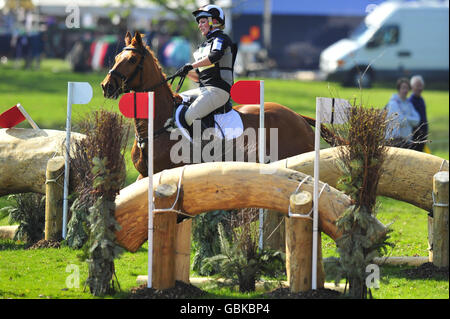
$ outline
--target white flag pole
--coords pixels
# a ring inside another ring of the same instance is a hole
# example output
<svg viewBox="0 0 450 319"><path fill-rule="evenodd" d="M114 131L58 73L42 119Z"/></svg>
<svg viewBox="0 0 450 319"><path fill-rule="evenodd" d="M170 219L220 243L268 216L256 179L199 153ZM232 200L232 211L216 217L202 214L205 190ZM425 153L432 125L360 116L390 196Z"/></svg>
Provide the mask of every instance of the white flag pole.
<svg viewBox="0 0 450 319"><path fill-rule="evenodd" d="M313 290L317 289L317 261L318 231L318 206L319 198L318 194L319 182L319 170L320 148L320 142L321 120L320 116L321 100L320 98L316 98L316 112L315 135L315 149L314 172L314 182L313 205L313 234L312 257L312 288Z"/></svg>
<svg viewBox="0 0 450 319"><path fill-rule="evenodd" d="M68 82L68 89L67 106L66 129L66 146L65 167L64 182L63 205L63 213L62 238L65 239L66 237L67 228L68 202L69 176L70 171L69 167L70 151L70 144L71 122L71 112L73 96L73 82Z"/></svg>
<svg viewBox="0 0 450 319"><path fill-rule="evenodd" d="M153 130L154 96L154 92L148 92L148 176L149 180L148 193L148 272L147 287L152 289L153 249Z"/></svg>
<svg viewBox="0 0 450 319"><path fill-rule="evenodd" d="M91 85L87 82L68 82L67 112L66 125L66 146L65 167L64 184L63 207L63 215L62 236L64 240L66 238L67 226L68 202L69 182L70 146L71 124L71 118L72 104L87 104L91 100L93 95L93 91Z"/></svg>
<svg viewBox="0 0 450 319"><path fill-rule="evenodd" d="M259 163L265 164L265 137L264 114L264 81L260 80L260 106L259 129L259 143L258 141L259 149ZM260 208L259 213L259 249L262 250L263 248L263 233L264 213L264 209Z"/></svg>
<svg viewBox="0 0 450 319"><path fill-rule="evenodd" d="M20 103L17 103L17 106L20 111L28 121L33 128L38 130L40 129L37 124L33 121L31 117L22 106Z"/></svg>

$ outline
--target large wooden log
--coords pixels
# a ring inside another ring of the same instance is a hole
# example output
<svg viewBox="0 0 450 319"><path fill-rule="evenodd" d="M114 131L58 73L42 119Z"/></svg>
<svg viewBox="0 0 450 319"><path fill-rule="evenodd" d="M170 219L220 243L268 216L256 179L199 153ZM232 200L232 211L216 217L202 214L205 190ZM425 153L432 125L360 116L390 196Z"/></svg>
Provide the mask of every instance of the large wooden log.
<svg viewBox="0 0 450 319"><path fill-rule="evenodd" d="M383 172L380 179L377 191L379 195L385 196L412 204L429 212L432 212L432 196L433 184L432 182L434 174L441 170L446 171L450 170L448 161L436 156L411 150L391 147L388 147L386 160L382 168ZM320 151L320 180L334 187L341 174L337 162L340 147L324 149ZM310 152L299 155L275 162L270 164L279 167L284 167L298 171L313 176L315 152Z"/></svg>
<svg viewBox="0 0 450 319"><path fill-rule="evenodd" d="M164 171L154 175L153 181L154 189L160 184L177 184L181 175L182 182L179 207L183 212L192 216L205 212L220 209L226 210L256 207L271 209L287 214L289 205L289 196L294 192L301 181L305 181L302 186L302 190L313 192L313 178L307 179L305 174L284 168L278 168L264 164L231 162L223 163L208 163L185 166ZM116 199L116 209L115 216L122 229L116 233L118 243L130 251L136 251L147 239L147 223L148 219L147 206L148 179L144 178L121 190ZM323 192L319 201L319 228L332 238L337 239L340 235L335 224L336 220L351 204L350 198L332 187L327 187ZM386 232L385 226L379 223L380 236ZM320 188L324 185L319 182Z"/></svg>
<svg viewBox="0 0 450 319"><path fill-rule="evenodd" d="M65 152L65 141L66 135L65 131L51 130L42 130L14 128L10 129L0 129L0 196L17 193L35 192L45 194L46 169L48 160L56 156L64 156ZM84 135L77 133L72 133L70 139L74 141L78 139L84 138Z"/></svg>
<svg viewBox="0 0 450 319"><path fill-rule="evenodd" d="M12 239L14 238L18 228L18 225L12 225L10 226L0 226L0 239Z"/></svg>

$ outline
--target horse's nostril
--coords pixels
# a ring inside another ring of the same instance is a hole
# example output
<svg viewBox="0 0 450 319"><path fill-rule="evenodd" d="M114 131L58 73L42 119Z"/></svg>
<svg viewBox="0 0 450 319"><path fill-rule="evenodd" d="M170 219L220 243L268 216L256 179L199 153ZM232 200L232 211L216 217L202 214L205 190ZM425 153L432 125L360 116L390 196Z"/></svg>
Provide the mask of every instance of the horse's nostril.
<svg viewBox="0 0 450 319"><path fill-rule="evenodd" d="M105 97L109 97L111 94L112 90L111 85L102 83L101 85L103 92L103 93Z"/></svg>

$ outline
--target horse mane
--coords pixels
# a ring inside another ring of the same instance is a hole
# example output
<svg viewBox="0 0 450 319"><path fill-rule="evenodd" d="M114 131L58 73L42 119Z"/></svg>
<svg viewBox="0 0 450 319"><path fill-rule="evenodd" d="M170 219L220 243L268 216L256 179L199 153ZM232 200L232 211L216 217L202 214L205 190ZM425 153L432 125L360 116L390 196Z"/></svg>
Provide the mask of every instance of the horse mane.
<svg viewBox="0 0 450 319"><path fill-rule="evenodd" d="M155 65L157 69L161 74L164 80L167 80L167 77L163 70L163 69L159 61L155 55L152 49L146 43L142 42L142 44L138 43L138 42L134 37L131 42L131 45L135 47L141 47L148 52L148 53L153 60ZM181 96L173 91L171 85L166 82L162 85L166 85L169 90L176 101L181 103L182 99Z"/></svg>

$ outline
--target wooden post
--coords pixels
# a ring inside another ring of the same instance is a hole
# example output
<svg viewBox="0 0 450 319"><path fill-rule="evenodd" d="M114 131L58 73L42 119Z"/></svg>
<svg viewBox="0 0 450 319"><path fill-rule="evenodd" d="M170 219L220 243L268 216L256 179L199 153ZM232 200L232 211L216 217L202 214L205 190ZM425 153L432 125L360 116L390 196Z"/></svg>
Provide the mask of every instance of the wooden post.
<svg viewBox="0 0 450 319"><path fill-rule="evenodd" d="M175 286L175 250L176 228L176 213L171 211L167 212L154 213L153 252L153 261L152 286L154 289L161 290L171 288ZM171 206L176 195L177 189L177 185L160 184L155 191L155 209L172 207Z"/></svg>
<svg viewBox="0 0 450 319"><path fill-rule="evenodd" d="M289 286L292 293L296 293L311 290L312 263L312 219L297 217L286 217L286 267ZM297 214L305 214L311 211L312 205L312 196L310 192L303 191L290 196L290 204L291 212Z"/></svg>
<svg viewBox="0 0 450 319"><path fill-rule="evenodd" d="M449 199L449 171L443 171L435 174L433 178L433 192L434 196L433 211L433 235L432 240L433 260L433 264L438 267L449 267L449 211L448 207Z"/></svg>
<svg viewBox="0 0 450 319"><path fill-rule="evenodd" d="M48 160L46 172L46 187L45 185L46 193L45 220L45 240L53 240L60 241L62 234L62 213L63 207L62 203L63 193L63 187L65 160L63 156L58 156Z"/></svg>
<svg viewBox="0 0 450 319"><path fill-rule="evenodd" d="M175 279L186 283L190 283L189 276L190 278L190 262L191 240L192 219L189 218L176 225L176 232L175 255Z"/></svg>

